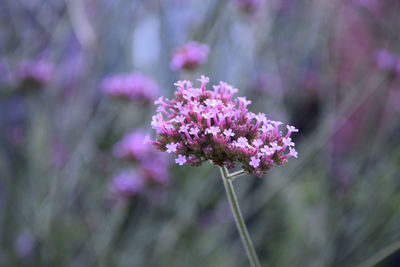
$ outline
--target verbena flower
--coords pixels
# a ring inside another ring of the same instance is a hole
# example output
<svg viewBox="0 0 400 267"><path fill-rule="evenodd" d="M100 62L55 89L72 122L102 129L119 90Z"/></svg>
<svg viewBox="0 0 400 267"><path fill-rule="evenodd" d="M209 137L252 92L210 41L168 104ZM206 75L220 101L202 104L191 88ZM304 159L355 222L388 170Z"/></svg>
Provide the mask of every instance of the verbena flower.
<svg viewBox="0 0 400 267"><path fill-rule="evenodd" d="M147 136L143 131L138 130L128 134L114 146L114 155L119 158L124 159L136 164L138 169L138 173L143 176L147 184L164 184L168 181L169 177L168 173L169 163L168 157L163 153L156 150L150 145L144 142ZM171 148L173 151L173 146Z"/></svg>
<svg viewBox="0 0 400 267"><path fill-rule="evenodd" d="M200 65L204 64L206 61L208 56L209 50L208 46L205 44L201 44L195 41L191 41L180 47L174 51L170 65L174 71L179 71L183 69L189 70L195 68Z"/></svg>
<svg viewBox="0 0 400 267"><path fill-rule="evenodd" d="M143 177L139 175L133 170L124 170L119 173L115 176L113 178L109 187L110 190L113 196L118 199L123 199L131 197L137 194L142 191L145 185L145 181Z"/></svg>
<svg viewBox="0 0 400 267"><path fill-rule="evenodd" d="M120 74L108 77L104 79L101 86L104 93L110 96L143 103L150 103L155 99L159 92L159 88L156 82L150 78L138 72L127 74Z"/></svg>
<svg viewBox="0 0 400 267"><path fill-rule="evenodd" d="M212 90L206 89L209 78L202 76L199 80L201 84L200 88L195 88L190 81L179 81L175 84L177 88L174 99L165 99L161 97L154 103L158 105L158 113L153 116L151 126L157 131L156 139L149 141L159 150L177 154L175 162L180 165L189 164L193 166L199 166L204 160L211 160L214 164L232 169L236 163L241 163L244 170L252 174L260 176L276 165L282 165L291 157L298 157L291 138L291 134L298 131L294 126L287 126L285 135L280 129L282 122L269 120L264 113L254 114L247 109L251 102L244 97L233 98L238 89L224 82L214 85Z"/></svg>

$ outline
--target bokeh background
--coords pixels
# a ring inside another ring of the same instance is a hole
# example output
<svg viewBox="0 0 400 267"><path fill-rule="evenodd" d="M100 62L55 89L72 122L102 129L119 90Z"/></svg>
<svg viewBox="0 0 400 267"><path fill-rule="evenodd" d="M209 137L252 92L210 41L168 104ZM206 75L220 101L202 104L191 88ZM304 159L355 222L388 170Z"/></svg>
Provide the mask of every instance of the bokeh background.
<svg viewBox="0 0 400 267"><path fill-rule="evenodd" d="M175 89L173 83L181 79L195 80L203 74L209 76L213 85L225 80L239 89L239 94L252 100L251 111L266 113L268 117L297 127L301 130L294 138L299 156L261 178L242 176L235 184L245 217L263 266L372 266L377 258L380 266L400 266L398 250L400 237L400 78L400 2L393 0L184 0L81 0L1 0L0 8L0 266L202 266L247 266L247 260L231 215L217 168L205 162L201 167L179 166L166 155L146 150L141 141L146 133L151 133L150 120L155 111L154 100L161 95L171 97ZM181 68L170 67L178 48L191 41L207 45L208 58ZM114 89L123 84L142 88L140 93L123 100L104 89L111 78ZM124 136L137 132L128 140L132 150L127 160L116 148Z"/></svg>

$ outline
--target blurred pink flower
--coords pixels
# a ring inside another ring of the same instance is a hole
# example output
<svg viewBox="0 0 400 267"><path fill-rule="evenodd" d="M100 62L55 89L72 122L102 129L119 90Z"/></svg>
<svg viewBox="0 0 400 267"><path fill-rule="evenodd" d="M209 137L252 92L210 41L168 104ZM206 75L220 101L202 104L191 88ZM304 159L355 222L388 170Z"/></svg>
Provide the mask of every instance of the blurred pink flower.
<svg viewBox="0 0 400 267"><path fill-rule="evenodd" d="M139 167L139 171L144 178L148 185L165 185L169 180L169 159L164 155L156 150L155 157L151 159L141 162Z"/></svg>
<svg viewBox="0 0 400 267"><path fill-rule="evenodd" d="M151 150L153 148L144 142L146 135L144 132L138 131L134 131L126 136L114 146L114 155L119 158L129 159L134 160L142 160L143 157L147 157L149 149Z"/></svg>
<svg viewBox="0 0 400 267"><path fill-rule="evenodd" d="M53 64L45 60L26 60L21 62L17 68L16 72L15 77L18 83L21 87L30 86L38 87L42 86L46 86L50 81L52 77L54 69Z"/></svg>
<svg viewBox="0 0 400 267"><path fill-rule="evenodd" d="M141 192L145 185L145 182L142 176L138 175L134 170L124 170L119 173L115 176L113 178L109 187L112 194L116 199L123 199L134 196Z"/></svg>
<svg viewBox="0 0 400 267"><path fill-rule="evenodd" d="M195 41L191 41L182 46L175 50L172 56L171 65L170 63L171 68L175 71L179 71L183 69L190 70L195 68L205 63L208 57L209 49L206 44L201 44Z"/></svg>
<svg viewBox="0 0 400 267"><path fill-rule="evenodd" d="M165 184L169 178L168 170L169 166L169 161L166 155L154 149L151 145L146 142L146 134L142 131L138 130L129 134L114 146L114 153L116 157L132 161L137 163L138 171L143 177L147 184ZM173 144L170 145L171 152L176 151Z"/></svg>
<svg viewBox="0 0 400 267"><path fill-rule="evenodd" d="M159 93L159 88L156 82L150 78L138 72L136 72L129 74L120 74L108 77L104 79L101 86L104 93L110 96L139 102L144 103L149 103L153 101Z"/></svg>
<svg viewBox="0 0 400 267"><path fill-rule="evenodd" d="M37 241L33 234L26 230L25 230L18 234L18 235L15 241L14 246L16 253L17 254L19 258L24 259L28 258L32 256L34 252L34 250L37 244Z"/></svg>
<svg viewBox="0 0 400 267"><path fill-rule="evenodd" d="M377 65L380 69L391 71L395 69L398 58L398 56L391 52L385 49L379 49L381 50L377 50L374 55L375 57L375 61Z"/></svg>

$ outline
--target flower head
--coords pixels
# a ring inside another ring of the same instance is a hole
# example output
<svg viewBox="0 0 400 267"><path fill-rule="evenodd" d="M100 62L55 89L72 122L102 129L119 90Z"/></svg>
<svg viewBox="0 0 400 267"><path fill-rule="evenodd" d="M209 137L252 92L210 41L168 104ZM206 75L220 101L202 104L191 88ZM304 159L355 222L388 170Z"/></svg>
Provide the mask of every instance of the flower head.
<svg viewBox="0 0 400 267"><path fill-rule="evenodd" d="M217 165L232 168L239 162L248 173L259 175L266 173L269 169L276 165L283 165L292 156L298 156L292 148L294 144L289 136L298 129L288 125L286 135L282 135L282 131L278 129L283 122L269 120L264 113L255 114L247 110L251 102L244 97L234 98L234 94L239 90L223 82L213 86L213 90L207 90L208 77L203 77L198 80L202 83L199 88L193 87L193 84L187 81L176 82L177 89L174 98L170 100L164 100L157 105L168 107L168 115L160 112L153 116L152 128L157 132L156 140L150 141L158 150L177 153L176 163L180 165L187 164L198 167L204 160L210 160ZM201 113L197 108L201 106L205 109ZM170 129L166 130L164 125L170 125Z"/></svg>
<svg viewBox="0 0 400 267"><path fill-rule="evenodd" d="M151 103L155 99L159 92L158 86L156 82L148 77L138 72L127 74L120 74L108 77L104 79L101 86L103 92L107 95L118 98L126 99L128 100L146 104L147 103ZM158 100L162 102L162 99Z"/></svg>
<svg viewBox="0 0 400 267"><path fill-rule="evenodd" d="M171 66L172 70L178 71L184 69L193 69L202 64L207 60L209 49L207 45L199 43L192 41L175 50L175 51L172 57Z"/></svg>

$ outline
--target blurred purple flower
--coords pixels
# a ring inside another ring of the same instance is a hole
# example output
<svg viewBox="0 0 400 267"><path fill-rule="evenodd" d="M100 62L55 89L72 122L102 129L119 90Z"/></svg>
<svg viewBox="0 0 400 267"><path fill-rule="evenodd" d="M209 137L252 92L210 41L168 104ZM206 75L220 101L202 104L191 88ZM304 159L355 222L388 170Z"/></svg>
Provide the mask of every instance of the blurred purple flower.
<svg viewBox="0 0 400 267"><path fill-rule="evenodd" d="M193 69L206 62L208 55L209 51L209 47L205 44L201 44L195 41L191 41L180 47L174 51L171 62L170 67L175 71L179 71L183 69L189 70Z"/></svg>
<svg viewBox="0 0 400 267"><path fill-rule="evenodd" d="M156 82L152 79L138 72L136 72L129 74L120 74L108 77L104 79L101 86L104 93L109 96L140 102L144 104L152 102L156 97L159 93L159 88Z"/></svg>
<svg viewBox="0 0 400 267"><path fill-rule="evenodd" d="M146 142L146 135L143 131L135 131L129 134L116 144L114 148L114 153L116 157L134 161L138 164L139 171L144 178L148 184L164 184L168 181L169 177L168 172L169 165L168 156L154 149L151 145Z"/></svg>
<svg viewBox="0 0 400 267"><path fill-rule="evenodd" d="M17 238L16 238L14 246L16 253L19 257L19 258L24 259L28 258L32 255L36 245L36 240L34 236L28 231L25 230L18 234Z"/></svg>
<svg viewBox="0 0 400 267"><path fill-rule="evenodd" d="M140 166L139 167L140 172L143 176L148 184L162 184L160 185L166 184L169 180L169 171L168 173L169 165L169 161L167 157L162 153L156 151L153 159L151 159L141 162Z"/></svg>
<svg viewBox="0 0 400 267"><path fill-rule="evenodd" d="M294 126L286 126L288 132L284 136L278 127L283 123L277 121L269 120L264 113L255 114L249 111L246 107L252 103L244 97L232 98L239 90L221 81L219 85L212 86L215 90L211 91L206 88L209 78L202 76L199 80L201 84L200 88L194 88L190 81L179 81L175 84L177 88L174 99L170 100L160 97L155 103L162 107L163 113L158 113L154 116L151 125L157 131L156 141L149 141L160 151L171 150L172 143L177 155L175 162L180 165L187 164L194 166L200 165L202 161L210 160L217 165L233 168L236 162L240 162L244 170L251 174L262 175L275 165L283 165L289 157L297 157L297 153L293 147L294 145L290 138L291 133L298 131ZM287 148L290 152L285 153Z"/></svg>
<svg viewBox="0 0 400 267"><path fill-rule="evenodd" d="M67 153L65 145L61 142L57 140L52 143L51 152L52 155L51 162L55 169L61 169L64 165L67 160Z"/></svg>
<svg viewBox="0 0 400 267"><path fill-rule="evenodd" d="M134 131L126 136L119 142L114 146L114 155L119 158L129 159L133 160L137 160L139 161L143 159L148 157L149 150L154 150L150 145L145 143L146 133L139 131Z"/></svg>
<svg viewBox="0 0 400 267"><path fill-rule="evenodd" d="M358 5L371 10L372 11L378 10L380 6L380 2L384 2L383 1L377 0L354 0L354 3Z"/></svg>
<svg viewBox="0 0 400 267"><path fill-rule="evenodd" d="M398 58L395 54L385 49L380 49L375 52L375 61L377 65L380 69L391 71L392 69L393 71L396 66L396 62Z"/></svg>
<svg viewBox="0 0 400 267"><path fill-rule="evenodd" d="M116 199L123 199L134 196L140 192L144 188L145 182L142 176L138 175L134 170L124 170L119 173L115 176L113 178L109 187L112 194Z"/></svg>
<svg viewBox="0 0 400 267"><path fill-rule="evenodd" d="M21 62L17 68L16 72L15 77L20 87L31 86L38 87L42 86L46 86L50 81L53 75L54 67L51 63L45 60L26 60Z"/></svg>

